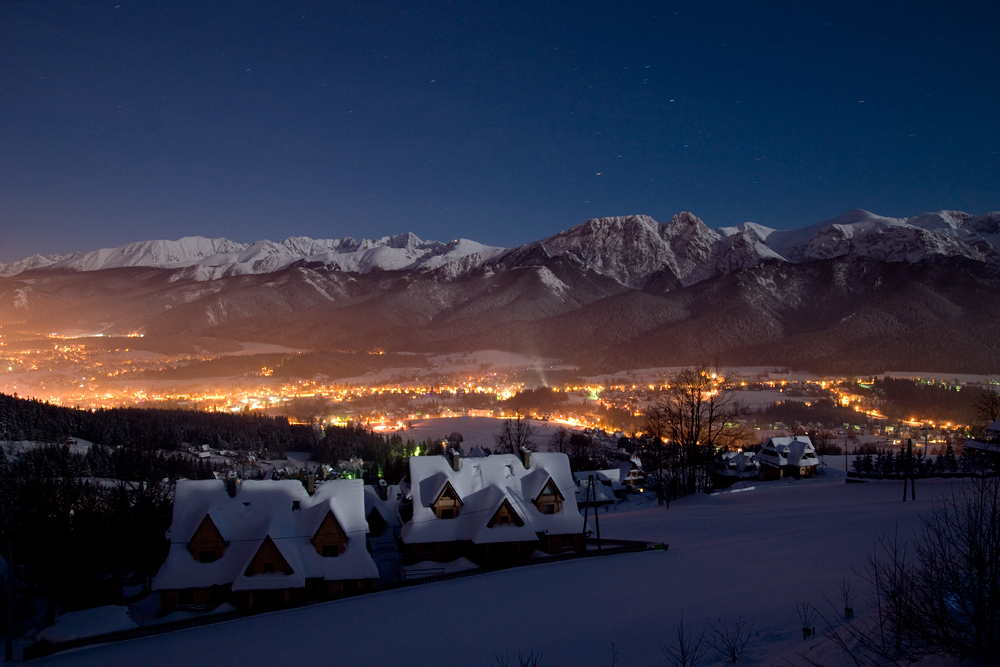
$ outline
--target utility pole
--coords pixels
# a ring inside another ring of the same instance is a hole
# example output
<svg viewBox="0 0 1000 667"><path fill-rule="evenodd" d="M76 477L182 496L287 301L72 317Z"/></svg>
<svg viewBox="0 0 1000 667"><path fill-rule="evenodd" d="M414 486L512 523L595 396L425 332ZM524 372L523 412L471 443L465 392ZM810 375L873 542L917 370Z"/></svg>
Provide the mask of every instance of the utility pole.
<svg viewBox="0 0 1000 667"><path fill-rule="evenodd" d="M907 488L907 483L910 483L911 500L915 500L915 480L913 479L912 466L912 457L913 451L912 438L907 438L907 461L906 470L904 473L904 484L903 501L906 502Z"/></svg>
<svg viewBox="0 0 1000 667"><path fill-rule="evenodd" d="M14 566L12 546L13 540L8 536L7 543L7 567L5 579L6 606L6 631L5 654L5 663L13 662L13 612L14 606L13 602L14 594L13 578L14 574Z"/></svg>
<svg viewBox="0 0 1000 667"><path fill-rule="evenodd" d="M593 474L589 478L589 483L594 492L595 516L596 532L598 548L599 553L602 550L599 521L599 507L596 501L596 489Z"/></svg>

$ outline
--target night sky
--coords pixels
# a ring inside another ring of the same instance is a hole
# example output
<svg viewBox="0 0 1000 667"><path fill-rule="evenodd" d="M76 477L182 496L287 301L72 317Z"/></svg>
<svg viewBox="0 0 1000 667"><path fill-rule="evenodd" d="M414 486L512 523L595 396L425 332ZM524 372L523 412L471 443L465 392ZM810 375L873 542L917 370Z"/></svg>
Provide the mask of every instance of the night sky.
<svg viewBox="0 0 1000 667"><path fill-rule="evenodd" d="M896 217L949 208L981 213L1000 208L1000 8L999 2L699 2L383 1L266 2L209 0L87 2L3 0L0 17L0 261L189 235L222 236L244 242L293 236L371 238L408 231L443 242L460 236L505 247L536 240L598 216L646 213L663 222L682 209L694 212L713 228L751 220L777 228L799 227L860 207Z"/></svg>

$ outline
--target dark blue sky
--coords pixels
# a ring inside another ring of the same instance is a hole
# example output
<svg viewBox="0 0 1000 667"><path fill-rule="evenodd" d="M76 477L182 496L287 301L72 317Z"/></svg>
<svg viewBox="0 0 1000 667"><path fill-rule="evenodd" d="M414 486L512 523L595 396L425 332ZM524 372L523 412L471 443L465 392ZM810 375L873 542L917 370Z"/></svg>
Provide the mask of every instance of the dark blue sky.
<svg viewBox="0 0 1000 667"><path fill-rule="evenodd" d="M292 236L372 238L407 231L442 241L462 236L506 247L541 238L597 216L647 213L662 221L687 209L715 227L751 220L778 228L802 226L860 207L896 217L945 208L981 213L1000 208L1000 79L995 32L1000 16L996 2L801 2L441 1L236 2L187 0L94 2L5 0L0 6L0 261L186 235L224 236L243 242Z"/></svg>

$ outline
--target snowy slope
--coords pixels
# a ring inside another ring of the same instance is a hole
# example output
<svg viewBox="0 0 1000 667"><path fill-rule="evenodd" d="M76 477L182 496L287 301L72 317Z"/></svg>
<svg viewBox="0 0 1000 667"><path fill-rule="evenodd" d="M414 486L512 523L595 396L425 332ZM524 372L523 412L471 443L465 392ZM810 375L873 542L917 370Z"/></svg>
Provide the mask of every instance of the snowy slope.
<svg viewBox="0 0 1000 667"><path fill-rule="evenodd" d="M670 505L623 513L600 512L603 536L669 542L669 550L538 565L369 595L143 639L86 648L37 660L38 665L92 666L113 664L174 665L218 665L329 664L332 647L324 638L335 637L336 663L349 665L466 666L496 665L499 657L542 652L542 667L579 665L599 667L612 666L612 643L618 654L617 665L666 665L660 644L672 644L679 619L696 633L706 621L746 619L754 624L752 639L738 664L749 666L804 665L799 652L828 667L845 667L852 664L823 640L803 641L795 603L810 602L832 617L824 596L836 601L841 580L847 578L864 591L856 572L863 567L865 555L880 532L897 530L908 537L936 495L950 492L951 482L921 482L916 502L900 502L900 484L844 484L844 472L829 471L826 479L757 483L743 492L685 498ZM855 604L858 615L869 611L862 592ZM441 609L459 622L441 625ZM728 664L707 659L704 665Z"/></svg>

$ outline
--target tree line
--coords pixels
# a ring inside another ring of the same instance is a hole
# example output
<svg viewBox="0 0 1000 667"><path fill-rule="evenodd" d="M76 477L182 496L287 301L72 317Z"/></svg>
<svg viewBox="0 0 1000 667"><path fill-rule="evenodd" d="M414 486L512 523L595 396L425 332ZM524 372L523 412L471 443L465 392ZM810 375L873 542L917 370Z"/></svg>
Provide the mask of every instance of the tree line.
<svg viewBox="0 0 1000 667"><path fill-rule="evenodd" d="M59 442L71 436L113 447L172 450L180 448L183 443L208 444L215 448L251 451L266 451L279 456L286 451L310 451L318 439L316 431L308 426L290 424L286 418L259 415L142 408L113 408L90 411L53 405L42 401L0 394L0 440L13 441Z"/></svg>

